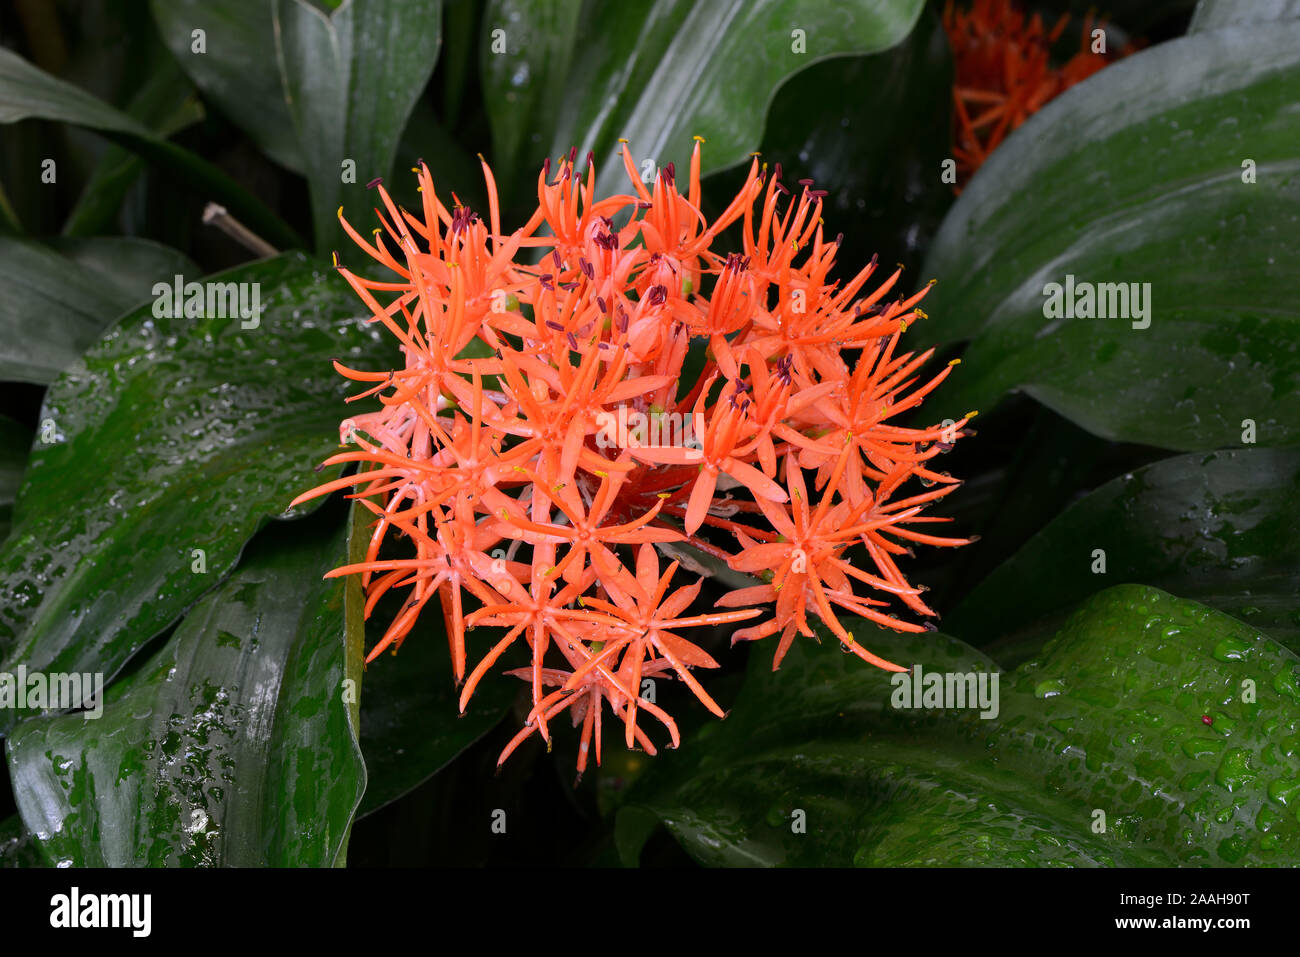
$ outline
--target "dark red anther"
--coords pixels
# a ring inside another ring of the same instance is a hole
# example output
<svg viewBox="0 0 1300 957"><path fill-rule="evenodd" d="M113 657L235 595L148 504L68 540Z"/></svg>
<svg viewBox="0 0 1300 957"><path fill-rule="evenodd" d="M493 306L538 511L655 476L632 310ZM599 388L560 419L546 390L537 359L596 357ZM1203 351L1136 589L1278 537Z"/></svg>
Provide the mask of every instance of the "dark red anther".
<svg viewBox="0 0 1300 957"><path fill-rule="evenodd" d="M370 181L366 185L366 189L371 189L381 184L383 181L382 177L376 177Z"/></svg>
<svg viewBox="0 0 1300 957"><path fill-rule="evenodd" d="M1201 719L1202 723L1208 726L1213 726L1213 718L1209 715L1203 715Z"/></svg>

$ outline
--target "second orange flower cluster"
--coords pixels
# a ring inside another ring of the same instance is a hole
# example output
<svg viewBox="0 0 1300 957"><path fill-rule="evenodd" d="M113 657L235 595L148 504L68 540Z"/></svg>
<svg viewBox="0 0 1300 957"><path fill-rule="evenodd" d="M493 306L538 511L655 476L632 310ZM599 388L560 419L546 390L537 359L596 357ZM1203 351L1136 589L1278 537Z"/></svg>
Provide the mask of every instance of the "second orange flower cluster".
<svg viewBox="0 0 1300 957"><path fill-rule="evenodd" d="M695 143L685 195L670 163L645 185L624 146L631 193L597 200L592 157L580 178L575 150L538 176L538 207L524 227L504 234L491 170L483 163L489 197L487 221L460 203L442 204L426 167L418 169L422 215L398 208L380 183L381 223L372 241L343 224L359 247L392 275L370 280L338 267L374 316L400 343L406 364L396 371L337 370L368 387L353 399L377 397L381 408L343 421L340 438L352 447L327 463L359 463L357 473L317 487L294 503L345 487L376 517L365 560L330 573L361 575L368 614L390 589L409 589L409 598L367 660L399 645L435 594L443 608L462 711L480 680L513 644L527 643L532 666L512 672L532 684L532 709L501 761L533 732L550 741L549 723L567 709L582 730L577 769L584 770L592 743L600 759L602 702L621 720L626 744L656 751L639 718L650 714L678 745L678 726L646 690L646 678L677 676L714 715L724 714L692 672L718 663L682 631L745 622L732 641L776 637L776 668L797 634L812 636L815 618L865 662L902 671L860 645L838 619L844 612L908 633L931 629L890 612L894 602L921 617L934 614L895 563L913 544L960 545L967 540L927 535L922 508L959 484L930 461L951 447L970 417L918 429L895 425L949 374L950 366L926 382L917 377L931 354L901 354L897 346L929 286L908 297L897 292L901 268L868 289L879 268L874 260L846 282L829 278L840 241L823 235L822 194L809 180L789 185L754 159L738 196L710 223L701 211L699 142ZM754 581L722 596L715 609L692 613L703 580L673 588L680 561L661 567L661 548L699 570L691 556L713 556ZM629 420L698 423L698 430L650 429L650 442L609 427ZM503 630L471 667L467 645L479 625ZM390 530L414 545L415 556L381 557ZM722 232L739 226L740 250L716 252ZM703 365L692 382L683 370Z"/></svg>
<svg viewBox="0 0 1300 957"><path fill-rule="evenodd" d="M1131 53L1132 44L1111 53L1096 51L1094 28L1100 29L1103 42L1108 24L1089 15L1084 19L1079 49L1058 67L1052 64L1051 49L1069 23L1069 14L1063 14L1049 30L1038 13L1026 15L1015 0L973 0L969 8L961 8L948 0L942 21L952 50L954 66L954 153L959 181L962 186L1007 136L1052 99L1106 67L1116 57Z"/></svg>

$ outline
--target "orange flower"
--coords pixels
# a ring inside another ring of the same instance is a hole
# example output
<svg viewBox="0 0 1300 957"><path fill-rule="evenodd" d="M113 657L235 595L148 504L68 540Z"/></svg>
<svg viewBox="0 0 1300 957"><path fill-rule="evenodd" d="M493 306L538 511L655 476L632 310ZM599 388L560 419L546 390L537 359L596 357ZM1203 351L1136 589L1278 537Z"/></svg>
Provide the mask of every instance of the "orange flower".
<svg viewBox="0 0 1300 957"><path fill-rule="evenodd" d="M943 20L954 58L954 153L958 175L957 192L1007 135L1056 96L1105 67L1111 60L1107 53L1092 53L1093 14L1089 14L1084 23L1079 51L1058 69L1051 65L1050 48L1066 28L1070 15L1064 13L1049 31L1038 13L1028 18L1012 0L974 0L969 9L958 9L952 0L947 0ZM1115 56L1125 56L1134 48L1127 46ZM1104 30L1106 21L1096 21Z"/></svg>
<svg viewBox="0 0 1300 957"><path fill-rule="evenodd" d="M735 633L744 640L780 633L775 668L797 634L814 635L808 610L865 661L897 670L858 644L832 608L905 632L927 628L888 612L892 601L921 616L934 615L893 562L913 544L964 544L912 530L924 506L959 486L931 462L967 431L965 422L911 428L894 423L950 374L946 367L924 384L916 379L931 355L894 355L928 288L889 301L901 271L867 292L875 260L843 285L829 278L840 243L822 235L823 194L805 180L796 195L755 158L739 194L712 223L700 212L700 144L696 142L684 196L670 163L647 189L624 146L632 194L596 200L591 156L580 179L575 151L542 169L536 211L521 229L503 234L493 176L483 163L489 201L487 222L461 204L442 205L426 168L418 169L423 216L398 208L380 184L381 222L373 244L343 223L359 247L398 278L372 281L337 267L374 316L402 345L404 369L372 372L335 367L380 408L344 420L339 436L348 449L326 461L360 470L301 494L293 503L344 488L376 517L364 559L329 573L361 575L368 617L383 594L409 587L411 596L366 659L399 647L435 594L442 606L462 711L487 673L516 646L527 646L532 666L507 672L531 683L532 705L524 726L501 754L502 761L534 733L551 742L549 722L567 709L581 728L578 769L601 757L603 705L623 722L626 745L656 748L639 719L648 713L678 742L677 724L642 689L646 677L677 677L716 716L724 713L692 672L718 665L706 650L677 633L687 628L728 627L771 611L768 621ZM775 570L768 581L721 596L722 610L696 610L702 582L669 591L677 562L660 575L656 546L682 542L749 573ZM713 249L723 228L742 222L744 254ZM692 340L709 349L697 381L681 381ZM506 629L471 667L477 628ZM629 420L667 429L654 438L623 433ZM894 494L912 478L936 488L903 497ZM814 502L803 469L815 473ZM399 555L396 537L414 548Z"/></svg>

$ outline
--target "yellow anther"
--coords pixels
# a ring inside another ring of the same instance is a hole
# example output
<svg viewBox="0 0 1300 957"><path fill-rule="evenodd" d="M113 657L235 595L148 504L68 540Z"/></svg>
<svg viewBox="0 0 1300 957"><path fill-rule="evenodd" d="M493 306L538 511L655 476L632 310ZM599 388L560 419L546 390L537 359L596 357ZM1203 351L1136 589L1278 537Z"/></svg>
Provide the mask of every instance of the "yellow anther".
<svg viewBox="0 0 1300 957"><path fill-rule="evenodd" d="M343 205L338 206L338 210L336 215L340 218L342 217L343 211Z"/></svg>
<svg viewBox="0 0 1300 957"><path fill-rule="evenodd" d="M700 143L704 143L706 142L705 138L699 135L693 135L694 140Z"/></svg>
<svg viewBox="0 0 1300 957"><path fill-rule="evenodd" d="M951 360L948 364L950 366L955 366L961 364L962 359L959 358Z"/></svg>
<svg viewBox="0 0 1300 957"><path fill-rule="evenodd" d="M970 419L975 417L979 414L977 410L975 411L971 411L966 414L965 418Z"/></svg>

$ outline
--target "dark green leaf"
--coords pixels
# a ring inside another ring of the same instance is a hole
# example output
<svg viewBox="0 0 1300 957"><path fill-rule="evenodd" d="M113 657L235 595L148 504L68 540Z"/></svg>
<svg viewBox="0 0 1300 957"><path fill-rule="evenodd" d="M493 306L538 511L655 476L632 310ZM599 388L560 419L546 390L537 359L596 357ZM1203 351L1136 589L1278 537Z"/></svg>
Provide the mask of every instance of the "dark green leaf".
<svg viewBox="0 0 1300 957"><path fill-rule="evenodd" d="M885 264L903 260L912 268L932 237L953 196L931 186L949 151L952 90L951 54L938 16L924 15L904 44L874 56L833 58L817 64L791 78L778 91L770 109L762 143L763 159L782 163L788 183L809 177L829 192L824 212L829 236L841 231L845 237L837 258L840 271L852 274L877 253ZM870 91L870 113L863 115L863 91Z"/></svg>
<svg viewBox="0 0 1300 957"><path fill-rule="evenodd" d="M175 276L180 275L187 281L200 277L202 271L191 259L173 248L145 239L121 237L59 237L48 240L48 245L74 263L77 268L90 271L91 277L103 291L118 298L123 304L122 310L155 299L154 288L160 281L172 286Z"/></svg>
<svg viewBox="0 0 1300 957"><path fill-rule="evenodd" d="M117 672L136 650L175 619L233 566L245 542L268 516L280 515L295 494L337 474L336 467L315 476L311 467L330 452L349 388L328 362L335 355L352 366L391 367L390 346L356 316L354 294L336 274L294 253L213 276L212 282L239 284L250 300L256 289L262 309L259 326L245 330L239 317L159 318L149 306L128 315L50 388L42 416L57 428L56 442L35 449L15 511L13 532L0 549L0 670L14 663L50 670ZM201 548L207 573L194 572ZM0 713L0 729L14 718Z"/></svg>
<svg viewBox="0 0 1300 957"><path fill-rule="evenodd" d="M158 30L180 67L218 108L238 126L245 130L261 150L280 165L299 173L304 171L303 154L293 124L277 66L272 5L266 0L151 0L151 9ZM203 30L203 52L196 52L194 30Z"/></svg>
<svg viewBox="0 0 1300 957"><path fill-rule="evenodd" d="M385 654L367 666L361 705L361 740L369 784L358 816L368 815L424 783L502 720L518 690L514 679L492 674L480 684L462 715L458 708L459 688L455 683L441 616L436 601L430 607L425 621L409 636L396 656ZM371 647L392 619L378 611L373 621L378 627L367 647Z"/></svg>
<svg viewBox="0 0 1300 957"><path fill-rule="evenodd" d="M7 124L30 118L37 118L87 127L105 132L113 131L143 138L153 136L150 130L130 117L74 85L47 74L8 49L0 49L0 89L5 94L0 103L0 123Z"/></svg>
<svg viewBox="0 0 1300 957"><path fill-rule="evenodd" d="M479 43L483 84L492 94L488 100L493 146L493 162L503 189L509 190L515 173L530 183L551 145L550 137L566 97L556 94L563 91L578 42L583 0L489 0L483 18L486 34Z"/></svg>
<svg viewBox="0 0 1300 957"><path fill-rule="evenodd" d="M301 244L292 230L259 200L216 166L169 142L143 124L71 84L45 73L8 49L0 48L0 124L8 124L31 118L59 121L96 130L115 142L121 143L180 179L226 205L252 229L269 241L289 248Z"/></svg>
<svg viewBox="0 0 1300 957"><path fill-rule="evenodd" d="M459 690L454 679L442 615L435 599L396 655L384 655L366 667L360 717L362 751L366 764L368 784L358 817L370 814L422 784L501 720L517 692L512 679L488 679L481 684L462 715L458 708ZM401 600L379 602L366 626L360 628L364 603L357 576L350 577L356 588L347 595L349 613L359 646L368 630L367 649L375 645L401 607ZM355 506L348 562L363 562L374 518L368 510Z"/></svg>
<svg viewBox="0 0 1300 957"><path fill-rule="evenodd" d="M707 138L702 167L707 171L733 166L758 146L767 109L777 88L791 75L826 57L888 49L906 37L922 11L922 0L882 0L848 5L822 0L722 0L704 5L682 0L645 0L633 3L589 4L574 35L574 50L566 55L548 40L544 55L533 48L539 34L554 22L569 24L571 15L555 14L565 6L498 8L502 18L484 17L482 65L494 130L506 130L505 152L518 151L530 184L543 155L557 156L576 144L580 157L593 150L599 164L598 196L624 191L626 175L615 152L618 138L628 138L635 158L662 166L671 161L685 174L695 134ZM505 30L505 54L491 52L492 30ZM551 63L572 63L565 80L557 81Z"/></svg>
<svg viewBox="0 0 1300 957"><path fill-rule="evenodd" d="M146 166L141 158L122 146L110 144L103 152L80 195L76 206L65 222L62 231L65 236L89 236L109 230L129 190L139 178ZM144 87L135 95L126 109L128 115L153 129L160 137L167 138L202 119L203 111L191 85L184 79L175 63L169 60L152 73Z"/></svg>
<svg viewBox="0 0 1300 957"><path fill-rule="evenodd" d="M1012 634L1051 614L1062 616L1086 596L1117 582L1143 582L1210 605L1263 630L1300 653L1300 469L1300 451L1253 449L1189 454L1166 459L1113 480L1068 507L987 578L943 621L946 630L975 645ZM1097 575L1095 549L1104 551L1105 573Z"/></svg>
<svg viewBox="0 0 1300 957"><path fill-rule="evenodd" d="M1275 642L1221 613L1147 587L1120 586L1093 597L1035 660L1000 678L997 717L982 720L977 709L910 710L886 674L824 647L799 644L774 675L764 654L754 655L745 688L727 720L684 742L680 752L659 757L627 802L654 812L692 855L705 864L1014 865L1097 865L1300 864L1300 824L1293 807L1300 786L1300 659ZM922 674L977 674L993 666L976 652L942 635L913 639L863 633L863 643L899 662L921 661ZM631 857L646 828L629 825L623 832L622 852Z"/></svg>
<svg viewBox="0 0 1300 957"><path fill-rule="evenodd" d="M72 240L56 240L47 245L30 240L0 237L0 378L46 384L71 365L114 319L130 308L151 298L155 282L170 281L175 274L198 275L198 268L183 254L148 240L106 237Z"/></svg>
<svg viewBox="0 0 1300 957"><path fill-rule="evenodd" d="M162 650L140 670L111 688L98 719L76 713L27 721L14 730L9 741L9 761L20 811L51 859L77 866L329 866L341 863L350 824L366 782L354 722L346 703L343 583L321 576L345 555L345 536L314 522L295 529L291 545L262 540L244 564L221 588L194 608Z"/></svg>
<svg viewBox="0 0 1300 957"><path fill-rule="evenodd" d="M936 417L985 408L1008 390L1019 388L1097 435L1192 451L1240 444L1249 418L1263 446L1300 441L1300 246L1294 240L1300 207L1300 114L1293 108L1300 75L1300 22L1214 31L1165 43L1112 65L1056 99L1007 139L974 178L942 225L924 271L941 280L925 307L933 319L916 327L918 337L972 338L963 367L936 396ZM1129 318L1048 318L1049 284L1065 285L1071 275L1080 283L1147 284L1142 318L1130 305Z"/></svg>
<svg viewBox="0 0 1300 957"><path fill-rule="evenodd" d="M364 185L374 177L389 175L401 135L413 105L427 83L437 59L441 34L441 0L349 0L329 16L306 0L275 0L273 8L276 49L285 95L300 144L310 144L303 151L304 170L309 180L318 251L324 252L341 245L343 234L337 222L337 208L349 203L366 210L372 206ZM351 183L343 180L345 160L353 163Z"/></svg>

